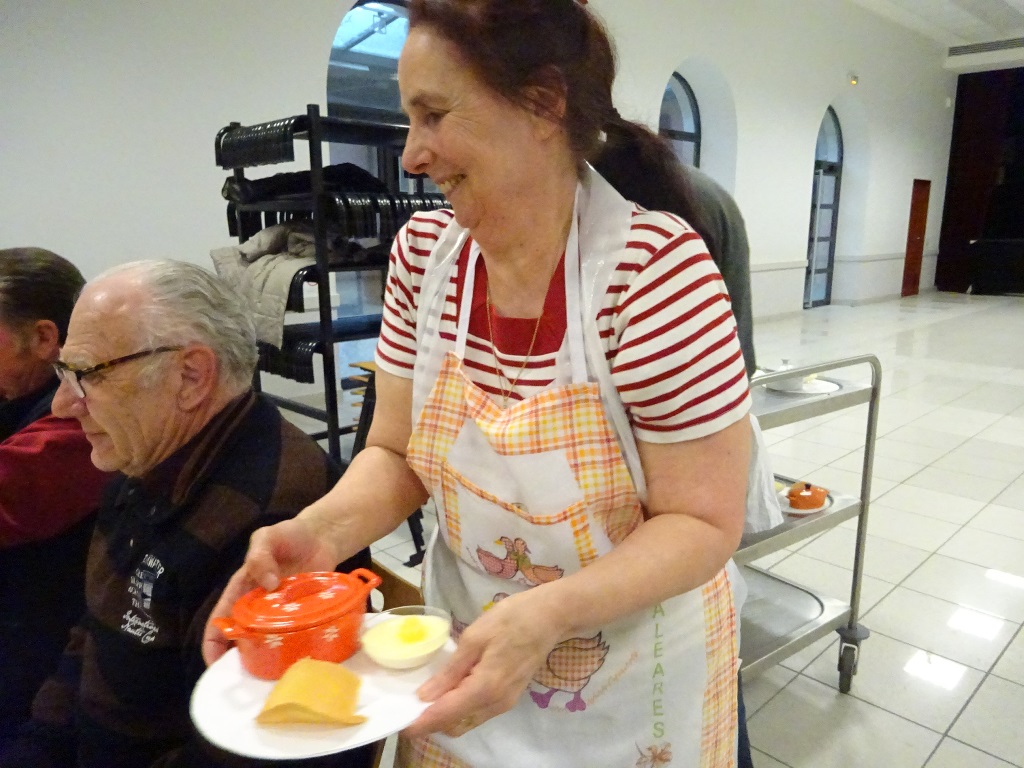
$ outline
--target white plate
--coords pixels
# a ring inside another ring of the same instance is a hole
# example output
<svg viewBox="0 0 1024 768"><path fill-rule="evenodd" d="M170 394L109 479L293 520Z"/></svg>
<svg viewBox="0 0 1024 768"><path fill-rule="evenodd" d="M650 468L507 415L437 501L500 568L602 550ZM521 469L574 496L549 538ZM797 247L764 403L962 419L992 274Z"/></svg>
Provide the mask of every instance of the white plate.
<svg viewBox="0 0 1024 768"><path fill-rule="evenodd" d="M410 725L429 705L419 700L415 692L454 652L455 644L450 639L445 647L424 666L409 670L391 670L380 667L360 651L342 665L361 676L362 682L356 713L367 718L363 724L341 727L297 724L270 726L258 724L255 720L275 682L254 678L242 667L237 649L233 648L206 670L200 678L192 694L190 713L198 731L215 746L242 756L261 759L297 759L324 756L352 749L387 737Z"/></svg>
<svg viewBox="0 0 1024 768"><path fill-rule="evenodd" d="M791 507L787 496L789 488L788 487L778 492L778 497L783 514L793 517L802 517L811 515L822 511L830 507L832 503L832 498L830 494L826 496L826 501L822 506L806 509L796 509Z"/></svg>
<svg viewBox="0 0 1024 768"><path fill-rule="evenodd" d="M794 394L829 394L840 389L839 383L818 378L807 381L801 377L799 378L784 379L764 384L765 388L773 391Z"/></svg>

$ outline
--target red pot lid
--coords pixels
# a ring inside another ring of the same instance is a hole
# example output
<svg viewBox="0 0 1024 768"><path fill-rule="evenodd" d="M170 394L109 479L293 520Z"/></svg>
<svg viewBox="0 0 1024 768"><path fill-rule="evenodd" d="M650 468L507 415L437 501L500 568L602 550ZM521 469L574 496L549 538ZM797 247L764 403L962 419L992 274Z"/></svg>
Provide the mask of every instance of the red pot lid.
<svg viewBox="0 0 1024 768"><path fill-rule="evenodd" d="M328 622L346 613L365 610L365 601L369 593L380 581L379 577L364 569L358 569L351 574L332 572L314 572L298 574L283 579L276 590L268 593L264 588L257 588L242 596L233 607L232 616L239 625L250 630L260 632L296 631Z"/></svg>

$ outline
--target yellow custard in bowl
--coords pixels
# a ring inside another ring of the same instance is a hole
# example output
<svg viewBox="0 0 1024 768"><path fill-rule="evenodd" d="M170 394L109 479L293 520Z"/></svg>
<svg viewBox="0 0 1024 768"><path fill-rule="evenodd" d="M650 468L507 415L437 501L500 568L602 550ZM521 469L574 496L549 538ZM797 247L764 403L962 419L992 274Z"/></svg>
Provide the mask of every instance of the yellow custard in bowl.
<svg viewBox="0 0 1024 768"><path fill-rule="evenodd" d="M443 647L449 638L451 621L447 613L439 609L422 606L404 606L367 617L361 637L362 649L374 661L382 666L397 669L410 669L424 664L439 650Z"/></svg>

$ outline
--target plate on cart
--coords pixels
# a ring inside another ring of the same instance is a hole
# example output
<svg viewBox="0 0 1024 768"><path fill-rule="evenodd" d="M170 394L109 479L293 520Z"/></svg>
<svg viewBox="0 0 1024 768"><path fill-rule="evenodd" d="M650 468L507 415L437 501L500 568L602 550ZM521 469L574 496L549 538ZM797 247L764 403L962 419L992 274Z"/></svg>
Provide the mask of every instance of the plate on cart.
<svg viewBox="0 0 1024 768"><path fill-rule="evenodd" d="M407 670L392 670L381 667L360 651L342 664L362 679L356 713L368 719L359 725L340 727L308 724L260 725L255 720L275 682L252 677L242 666L237 649L233 648L208 668L199 679L191 698L190 713L198 731L215 746L241 756L260 759L299 759L325 756L356 748L386 738L411 724L429 706L415 695L417 688L445 663L455 650L454 642L449 640L445 647L424 666Z"/></svg>
<svg viewBox="0 0 1024 768"><path fill-rule="evenodd" d="M787 494L788 492L788 488L777 493L782 513L791 517L803 517L813 515L829 508L833 502L831 495L828 495L824 504L818 507L803 509L799 509L791 507Z"/></svg>
<svg viewBox="0 0 1024 768"><path fill-rule="evenodd" d="M787 379L783 379L765 384L765 388L777 392L792 394L830 394L840 389L840 383L818 378L809 379L802 377Z"/></svg>

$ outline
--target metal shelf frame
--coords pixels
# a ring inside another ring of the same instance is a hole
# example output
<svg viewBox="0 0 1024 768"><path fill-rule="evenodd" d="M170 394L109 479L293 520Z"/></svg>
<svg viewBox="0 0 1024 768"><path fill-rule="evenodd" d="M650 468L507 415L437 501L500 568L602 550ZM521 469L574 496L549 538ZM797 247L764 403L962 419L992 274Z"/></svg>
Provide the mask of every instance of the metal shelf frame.
<svg viewBox="0 0 1024 768"><path fill-rule="evenodd" d="M850 624L852 616L851 606L837 599L816 594L791 582L760 569L747 566L740 569L750 591L742 616L742 671L745 678L750 679L830 633Z"/></svg>
<svg viewBox="0 0 1024 768"><path fill-rule="evenodd" d="M848 693L857 667L860 643L870 632L858 623L875 443L881 391L882 372L879 360L873 355L862 355L828 362L777 371L754 377L751 382L754 414L766 430L865 404L868 408L859 497L830 492L830 504L820 512L798 518L793 516L774 529L745 537L733 559L742 569L750 590L741 618L743 673L751 677L835 630L840 636L839 662L840 692ZM751 565L756 559L833 528L854 517L858 519L849 604L828 598ZM826 394L782 393L765 388L768 383L820 375L822 379L839 384L839 390ZM831 372L855 366L870 367L870 385L832 378Z"/></svg>
<svg viewBox="0 0 1024 768"><path fill-rule="evenodd" d="M767 531L745 536L738 551L732 558L737 565L745 565L771 553L828 530L848 520L861 515L863 506L859 498L843 494L830 492L829 497L831 503L821 511L810 515L798 517L787 517L784 523ZM777 480L790 484L795 480L776 475Z"/></svg>
<svg viewBox="0 0 1024 768"><path fill-rule="evenodd" d="M324 144L334 142L375 147L381 167L390 168L400 155L408 134L408 124L391 114L363 108L346 117L322 115L317 104L307 104L306 113L246 126L234 121L220 130L215 139L215 162L220 168L232 171L235 181L244 181L246 168L275 165L296 160L295 144L305 142L309 163L308 189L266 200L228 203L229 231L244 242L250 235L272 223L280 223L295 214L312 219L317 269L308 274L315 279L318 308L313 338L322 360L325 407L311 407L284 397L272 397L279 407L325 422L326 430L313 436L327 439L329 454L342 466L340 436L354 430L340 425L337 366L334 344L356 338L374 338L379 332L379 325L350 336L336 332L331 296L331 273L343 271L386 272L386 263L339 267L328 261L328 223L339 222L352 238L367 237L393 238L399 227L417 210L441 207L444 196L423 193L421 180L416 195L400 193L398 175L380 178L388 193L338 193L327 190L324 177ZM254 376L254 388L260 389L260 368Z"/></svg>

